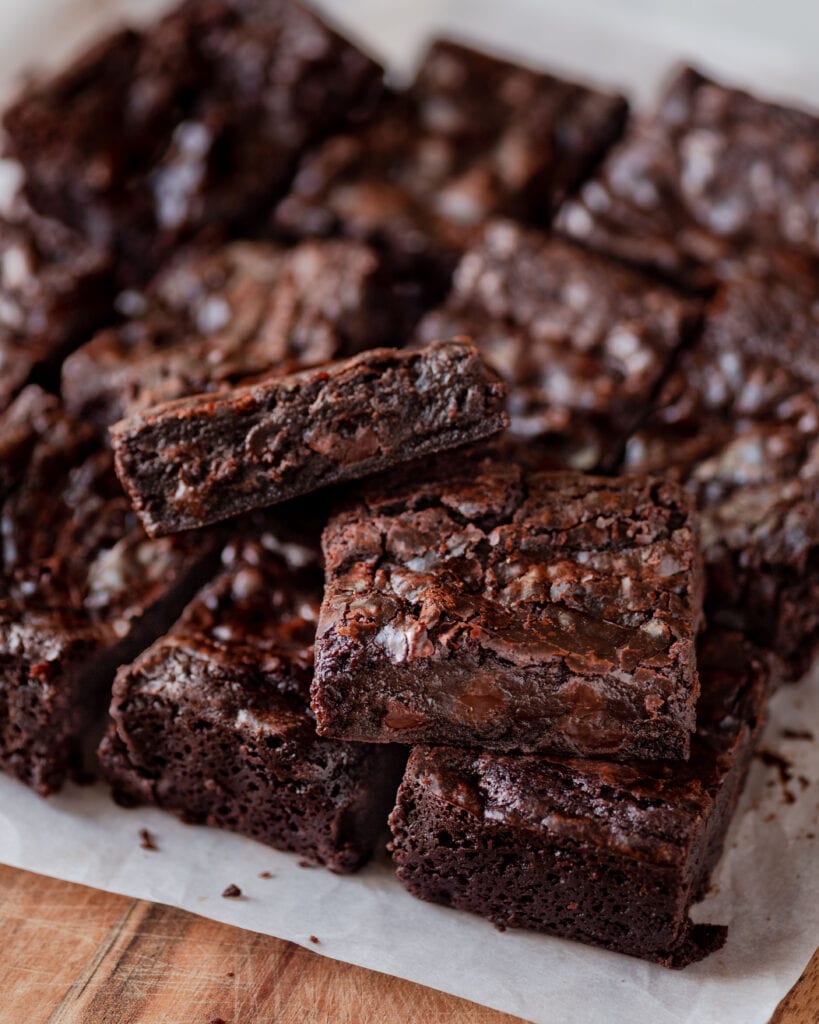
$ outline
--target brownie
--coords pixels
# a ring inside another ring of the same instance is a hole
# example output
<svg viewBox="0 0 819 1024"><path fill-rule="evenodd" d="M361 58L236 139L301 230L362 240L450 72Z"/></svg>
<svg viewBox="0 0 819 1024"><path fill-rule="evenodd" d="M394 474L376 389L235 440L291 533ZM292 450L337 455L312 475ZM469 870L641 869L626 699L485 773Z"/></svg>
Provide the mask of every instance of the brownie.
<svg viewBox="0 0 819 1024"><path fill-rule="evenodd" d="M99 752L104 770L120 800L152 803L176 813L187 822L217 825L307 857L340 872L354 871L369 857L386 825L404 762L400 748L358 745L319 738L307 707L316 624L322 589L317 544L295 543L271 521L238 531L224 552L224 571L198 594L171 631L117 675L111 711L113 722Z"/></svg>
<svg viewBox="0 0 819 1024"><path fill-rule="evenodd" d="M367 742L442 743L505 751L538 751L611 757L687 758L699 688L694 649L702 602L700 555L689 497L678 485L655 478L601 478L566 472L529 472L499 456L444 460L434 466L376 481L331 518L323 536L326 582L318 634L312 702L321 735Z"/></svg>
<svg viewBox="0 0 819 1024"><path fill-rule="evenodd" d="M708 307L704 331L696 344L681 354L658 398L655 409L627 444L624 464L628 472L654 472L661 468L678 474L695 496L701 512L703 546L708 577L707 602L708 619L741 629L778 653L790 678L806 671L819 644L819 308L814 277L793 273L785 280L746 270L725 284Z"/></svg>
<svg viewBox="0 0 819 1024"><path fill-rule="evenodd" d="M276 228L296 236L338 234L382 246L397 266L425 278L432 294L443 289L458 257L484 219L496 213L546 223L559 204L591 170L600 156L620 133L627 107L623 99L447 41L436 41L427 51L411 89L386 104L380 115L360 132L338 135L304 158L291 190L275 212Z"/></svg>
<svg viewBox="0 0 819 1024"><path fill-rule="evenodd" d="M612 469L622 454L623 441L642 416L677 348L690 335L698 317L697 305L640 274L564 241L506 221L490 222L461 259L448 300L421 321L416 334L421 343L455 334L469 335L488 362L502 375L509 387L508 407L512 434L526 447L536 450L558 467L582 470Z"/></svg>
<svg viewBox="0 0 819 1024"><path fill-rule="evenodd" d="M636 762L621 764L579 759L558 760L544 755L503 755L444 747L417 747L412 753L391 820L397 875L414 896L484 915L500 926L524 927L600 946L671 967L683 967L723 945L726 927L692 923L688 915L692 903L704 896L745 778L764 709L767 670L764 662L739 634L717 631L707 633L698 646L703 689L698 728L688 763Z"/></svg>
<svg viewBox="0 0 819 1024"><path fill-rule="evenodd" d="M78 762L81 742L106 707L108 690L118 664L130 659L165 629L215 566L218 550L213 533L151 541L141 529L115 476L111 452L88 426L69 419L54 398L29 387L0 419L0 676L0 767L46 795L58 789Z"/></svg>
<svg viewBox="0 0 819 1024"><path fill-rule="evenodd" d="M35 208L82 231L87 237L117 250L120 279L145 281L177 240L206 229L219 233L258 221L259 213L287 188L302 149L364 117L381 91L382 69L295 0L189 0L143 31L124 29L101 41L60 74L32 82L11 105L3 118L9 155L20 161L25 172L25 192Z"/></svg>
<svg viewBox="0 0 819 1024"><path fill-rule="evenodd" d="M557 226L593 247L655 270L694 288L707 288L750 249L797 249L819 257L819 212L815 184L819 171L819 116L764 101L742 91L717 83L689 67L677 74L655 114L634 123L603 163L599 173L559 212Z"/></svg>
<svg viewBox="0 0 819 1024"><path fill-rule="evenodd" d="M103 330L64 362L61 389L68 408L75 414L106 425L157 403L190 394L229 389L245 379L273 372L286 373L377 346L394 337L399 316L391 285L376 254L365 246L345 241L308 241L288 250L266 242L232 242L212 252L186 252L162 269L144 292L129 291L120 298L120 308L131 316L123 324Z"/></svg>
<svg viewBox="0 0 819 1024"><path fill-rule="evenodd" d="M116 424L111 431L118 472L148 533L155 535L192 528L310 492L327 485L368 475L423 455L466 444L500 431L506 424L503 387L467 341L457 339L412 351L376 349L322 367L214 395L201 395L169 402Z"/></svg>
<svg viewBox="0 0 819 1024"><path fill-rule="evenodd" d="M8 219L0 219L0 412L7 408L17 393L36 375L44 379L55 371L60 359L90 331L96 328L110 312L110 265L104 253L84 243L77 233L50 219L37 216L22 203L16 202Z"/></svg>

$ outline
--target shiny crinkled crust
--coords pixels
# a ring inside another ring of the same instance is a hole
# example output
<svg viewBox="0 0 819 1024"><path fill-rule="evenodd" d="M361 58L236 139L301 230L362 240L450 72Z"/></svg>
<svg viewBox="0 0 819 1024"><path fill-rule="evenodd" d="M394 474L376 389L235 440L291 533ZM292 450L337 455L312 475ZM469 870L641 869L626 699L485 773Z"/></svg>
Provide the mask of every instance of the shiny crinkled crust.
<svg viewBox="0 0 819 1024"><path fill-rule="evenodd" d="M449 298L420 322L415 335L421 343L455 334L470 335L488 363L498 371L509 387L508 407L511 433L523 446L539 450L553 465L577 470L612 469L620 457L625 438L642 417L674 355L691 334L699 317L699 305L642 274L566 241L498 219L485 226L458 264Z"/></svg>
<svg viewBox="0 0 819 1024"><path fill-rule="evenodd" d="M688 763L634 762L620 764L584 759L558 759L540 755L504 755L444 747L416 747L412 752L391 820L393 855L401 882L416 896L486 916L499 925L525 927L597 945L678 968L707 955L724 942L725 928L690 923L690 905L702 896L718 858L764 717L769 678L769 662L739 634L716 630L705 633L698 646L704 688L697 734Z"/></svg>
<svg viewBox="0 0 819 1024"><path fill-rule="evenodd" d="M675 484L654 479L589 477L577 474L526 472L496 453L487 457L448 457L416 483L414 475L373 482L362 498L332 518L323 536L327 580L319 628L312 702L322 734L366 741L431 742L610 756L687 757L698 688L694 644L701 617L702 586L697 534L689 497Z"/></svg>
<svg viewBox="0 0 819 1024"><path fill-rule="evenodd" d="M708 288L750 250L793 249L819 256L819 199L815 187L819 166L819 117L803 111L765 102L740 90L724 86L687 67L674 79L656 115L632 124L622 141L611 151L598 172L561 210L555 224L563 231L594 248L659 272L693 288Z"/></svg>

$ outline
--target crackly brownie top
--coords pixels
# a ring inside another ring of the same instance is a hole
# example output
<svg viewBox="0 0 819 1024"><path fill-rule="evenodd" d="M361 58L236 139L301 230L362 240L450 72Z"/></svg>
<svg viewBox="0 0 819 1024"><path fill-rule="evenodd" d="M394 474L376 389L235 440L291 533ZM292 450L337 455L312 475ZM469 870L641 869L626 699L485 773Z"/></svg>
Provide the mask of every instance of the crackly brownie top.
<svg viewBox="0 0 819 1024"><path fill-rule="evenodd" d="M7 474L12 478L5 495L0 494L0 618L12 622L21 618L53 616L52 630L61 619L67 629L92 624L110 632L114 638L125 636L133 618L141 614L174 580L183 566L211 541L206 538L195 543L189 538L147 539L115 475L112 454L91 428L66 416L56 400L33 387L24 391L0 420L0 437L5 437L5 425L20 420L23 412L33 435L25 438L26 462ZM0 458L9 454L4 446L0 446Z"/></svg>
<svg viewBox="0 0 819 1024"><path fill-rule="evenodd" d="M509 384L508 406L512 432L522 439L543 441L552 459L568 467L587 470L612 460L626 433L633 427L695 315L695 306L671 290L606 259L584 251L567 242L502 220L490 223L460 262L448 302L422 320L417 333L422 342L459 333L468 335Z"/></svg>
<svg viewBox="0 0 819 1024"><path fill-rule="evenodd" d="M16 392L26 381L35 366L60 355L63 349L82 328L95 326L104 307L103 293L108 282L108 261L104 253L84 243L76 233L53 220L37 216L18 200L9 219L0 219L0 411L8 405Z"/></svg>
<svg viewBox="0 0 819 1024"><path fill-rule="evenodd" d="M248 686L253 679L263 692L271 687L277 693L293 694L306 702L312 673L314 640L322 589L318 540L283 532L274 518L257 516L253 528L239 527L235 538L223 549L223 572L190 603L170 634L156 645L156 665L165 661L187 662L194 689L198 684L196 675L221 676ZM142 673L152 672L143 658Z"/></svg>
<svg viewBox="0 0 819 1024"><path fill-rule="evenodd" d="M562 210L557 223L574 236L637 263L650 265L696 286L709 283L712 273L750 247L784 246L819 255L819 116L765 102L744 92L718 84L692 69L685 69L676 77L656 115L634 125L605 161L598 175Z"/></svg>
<svg viewBox="0 0 819 1024"><path fill-rule="evenodd" d="M701 593L698 550L688 497L675 485L654 479L604 479L569 473L524 473L519 466L493 458L459 461L451 457L430 468L421 482L396 474L367 488L362 498L330 520L323 537L327 582L319 629L322 644L364 644L390 663L409 665L418 658L445 661L474 646L523 670L551 661L578 675L608 673L624 679L686 671L683 648L694 640L700 617Z"/></svg>
<svg viewBox="0 0 819 1024"><path fill-rule="evenodd" d="M145 31L122 30L99 43L60 75L31 84L8 110L4 119L11 153L22 161L28 173L28 190L37 201L104 240L129 244L115 235L122 221L139 224L148 247L151 230L170 233L252 215L259 200L276 194L288 180L299 152L307 145L368 109L381 88L381 68L294 0L188 0ZM130 254L145 259L145 251Z"/></svg>
<svg viewBox="0 0 819 1024"><path fill-rule="evenodd" d="M585 172L589 163L618 134L626 106L622 99L507 62L451 42L437 40L426 54L412 88L360 134L334 138L304 161L292 191L277 212L277 224L298 234L326 234L340 231L350 236L378 240L407 258L438 246L444 252L461 249L475 229L491 214L528 215L543 221Z"/></svg>
<svg viewBox="0 0 819 1024"><path fill-rule="evenodd" d="M674 468L698 495L706 551L723 544L740 551L754 551L763 561L799 563L819 541L819 306L813 277L791 274L787 280L751 272L736 276L722 288L708 308L704 331L694 346L680 355L677 367L663 386L655 411L627 443L625 465L628 471L645 472Z"/></svg>
<svg viewBox="0 0 819 1024"><path fill-rule="evenodd" d="M544 755L499 755L442 747L416 747L406 774L433 795L494 828L507 826L547 837L561 837L583 844L607 848L647 862L670 865L684 861L709 814L747 728L754 732L763 710L768 675L766 662L740 634L717 630L706 633L699 643L702 689L699 729L689 762L633 762L625 764L574 758L555 759Z"/></svg>
<svg viewBox="0 0 819 1024"><path fill-rule="evenodd" d="M159 273L144 293L128 291L119 298L120 309L131 317L124 325L105 330L67 360L63 370L64 392L71 411L90 411L107 422L171 398L233 386L243 379L268 372L284 373L346 355L385 342L393 328L380 262L374 251L351 241L308 241L289 249L265 242L235 242L211 252L184 252Z"/></svg>

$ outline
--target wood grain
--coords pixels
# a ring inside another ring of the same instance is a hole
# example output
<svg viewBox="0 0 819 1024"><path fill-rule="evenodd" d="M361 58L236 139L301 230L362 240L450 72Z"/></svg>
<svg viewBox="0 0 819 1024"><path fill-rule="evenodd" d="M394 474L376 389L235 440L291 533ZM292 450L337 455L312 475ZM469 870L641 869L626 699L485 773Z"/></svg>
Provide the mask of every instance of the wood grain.
<svg viewBox="0 0 819 1024"><path fill-rule="evenodd" d="M0 1020L20 1024L358 1024L520 1024L519 1020L399 979L322 958L296 945L207 920L169 907L119 896L0 866ZM774 1014L770 1024L816 1024L819 1019L819 951Z"/></svg>
<svg viewBox="0 0 819 1024"><path fill-rule="evenodd" d="M290 943L224 925L164 906L118 896L0 866L0 1020L23 1024L208 1024L219 1019L227 1024L457 1024L519 1024L519 1020L421 986L323 958Z"/></svg>

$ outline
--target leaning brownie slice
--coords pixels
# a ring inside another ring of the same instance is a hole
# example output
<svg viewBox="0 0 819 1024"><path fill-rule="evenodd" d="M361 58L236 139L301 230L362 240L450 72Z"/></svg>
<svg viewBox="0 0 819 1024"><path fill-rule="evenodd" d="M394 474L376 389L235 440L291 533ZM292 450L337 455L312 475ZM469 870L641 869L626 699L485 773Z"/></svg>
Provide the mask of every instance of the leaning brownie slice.
<svg viewBox="0 0 819 1024"><path fill-rule="evenodd" d="M96 329L111 310L111 286L109 261L104 253L85 244L77 234L54 221L37 216L22 203L16 202L11 218L0 220L0 413L4 410L33 375L55 375L60 359L90 331Z"/></svg>
<svg viewBox="0 0 819 1024"><path fill-rule="evenodd" d="M623 757L687 758L698 690L694 648L702 601L699 550L689 497L677 485L650 478L602 478L564 472L528 472L496 453L483 459L449 457L436 466L374 482L362 496L332 518L324 533L326 588L319 627L312 701L322 735L368 742L443 743L504 751L515 750Z"/></svg>
<svg viewBox="0 0 819 1024"><path fill-rule="evenodd" d="M213 534L151 541L140 527L115 476L111 452L89 428L68 418L53 398L28 388L0 420L0 455L7 461L0 471L0 519L4 541L0 553L0 766L45 795L59 788L76 762L83 737L103 712L116 666L132 658L166 627L213 568L218 548Z"/></svg>
<svg viewBox="0 0 819 1024"><path fill-rule="evenodd" d="M673 471L681 477L699 504L708 581L707 602L708 619L741 629L779 654L788 676L797 677L808 668L819 643L819 313L814 276L798 274L795 266L787 279L746 270L724 285L707 310L705 329L695 345L681 354L648 419L628 440L624 465L629 472Z"/></svg>
<svg viewBox="0 0 819 1024"><path fill-rule="evenodd" d="M689 762L672 765L654 762L616 764L585 760L559 760L540 755L504 756L445 747L417 747L411 756L391 820L398 877L415 896L483 915L499 925L530 928L636 956L671 967L683 967L723 945L726 928L691 923L690 906L705 893L748 769L764 708L768 667L739 634L717 631L706 634L698 646L702 686L698 729Z"/></svg>
<svg viewBox="0 0 819 1024"><path fill-rule="evenodd" d="M675 78L656 114L633 125L604 161L598 174L559 212L557 226L585 243L633 263L651 268L694 288L708 287L750 249L796 249L819 257L819 210L814 189L819 171L819 116L766 102L743 91L720 84L689 68Z"/></svg>
<svg viewBox="0 0 819 1024"><path fill-rule="evenodd" d="M498 432L507 424L502 383L483 364L473 346L461 339L413 351L378 349L314 369L214 395L201 395L166 403L115 425L111 431L118 472L149 534L156 535L208 524L244 511L271 505L330 484L366 476L419 456L466 444Z"/></svg>
<svg viewBox="0 0 819 1024"><path fill-rule="evenodd" d="M676 350L691 332L699 307L641 274L554 237L504 221L494 221L484 229L458 265L450 295L443 307L427 315L418 327L417 336L423 342L459 334L469 335L488 362L502 375L509 387L508 407L512 435L533 452L539 452L556 466L582 470L611 469L621 454L625 438L641 418Z"/></svg>
<svg viewBox="0 0 819 1024"><path fill-rule="evenodd" d="M188 252L175 259L156 276L144 293L128 292L119 300L130 320L101 332L64 362L62 374L62 392L70 412L107 425L157 403L191 394L229 389L244 379L270 373L286 373L379 346L395 335L399 310L378 256L366 246L344 241L322 240L287 248L264 242L234 242L211 252Z"/></svg>
<svg viewBox="0 0 819 1024"><path fill-rule="evenodd" d="M8 152L24 166L26 194L35 208L80 230L89 238L116 250L121 280L145 281L179 238L207 229L219 235L226 229L248 226L287 187L302 149L364 117L381 91L381 68L295 0L188 0L145 31L122 30L101 41L62 73L30 84L3 115Z"/></svg>
<svg viewBox="0 0 819 1024"><path fill-rule="evenodd" d="M373 851L393 802L404 760L396 748L357 745L319 738L307 707L315 632L322 583L317 548L283 540L271 522L240 532L223 553L224 571L194 599L171 632L118 674L111 711L113 722L99 752L105 771L120 799L152 803L176 813L188 822L215 824L309 857L337 871L354 871Z"/></svg>
<svg viewBox="0 0 819 1024"><path fill-rule="evenodd" d="M304 159L291 191L275 211L276 227L297 237L336 234L382 246L396 266L427 280L433 294L444 288L456 258L485 219L497 213L547 223L555 208L589 172L620 131L626 111L625 100L446 41L435 42L428 51L412 86L362 131L333 138Z"/></svg>

